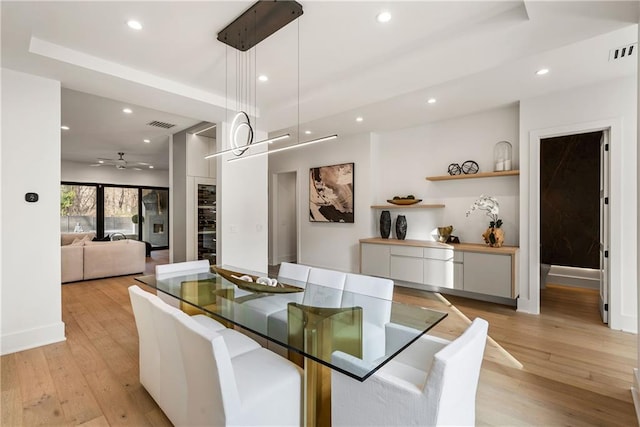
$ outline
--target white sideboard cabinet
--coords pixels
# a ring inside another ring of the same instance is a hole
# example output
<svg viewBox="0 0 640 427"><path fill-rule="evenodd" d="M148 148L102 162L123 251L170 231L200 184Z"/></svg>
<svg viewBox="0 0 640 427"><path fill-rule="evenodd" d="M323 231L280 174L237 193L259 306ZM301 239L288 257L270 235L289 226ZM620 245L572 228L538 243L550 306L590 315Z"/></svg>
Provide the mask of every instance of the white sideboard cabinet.
<svg viewBox="0 0 640 427"><path fill-rule="evenodd" d="M493 248L479 244L445 244L429 241L370 238L360 240L361 273L388 278L402 282L398 284L418 288L474 297L493 297L515 300L518 296L517 275L518 247Z"/></svg>

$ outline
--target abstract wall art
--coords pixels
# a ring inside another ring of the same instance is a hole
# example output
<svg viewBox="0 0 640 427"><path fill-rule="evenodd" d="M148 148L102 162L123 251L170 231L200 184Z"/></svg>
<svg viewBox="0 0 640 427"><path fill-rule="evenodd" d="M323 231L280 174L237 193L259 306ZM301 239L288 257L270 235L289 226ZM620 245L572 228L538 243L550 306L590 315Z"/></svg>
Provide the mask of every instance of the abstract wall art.
<svg viewBox="0 0 640 427"><path fill-rule="evenodd" d="M354 223L354 162L335 165L318 167L310 169L309 178L309 218L311 222L331 222Z"/></svg>

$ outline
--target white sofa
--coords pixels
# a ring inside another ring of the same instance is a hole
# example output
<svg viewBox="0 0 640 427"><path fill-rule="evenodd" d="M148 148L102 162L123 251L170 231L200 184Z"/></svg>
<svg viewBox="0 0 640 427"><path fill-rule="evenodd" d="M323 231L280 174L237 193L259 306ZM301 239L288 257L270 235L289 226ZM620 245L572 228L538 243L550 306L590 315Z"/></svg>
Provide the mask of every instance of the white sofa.
<svg viewBox="0 0 640 427"><path fill-rule="evenodd" d="M69 241L71 233L63 233L60 243L69 243L61 247L61 283L140 273L145 271L146 250L144 242L133 240L107 241L105 242L91 241L92 233L72 233L73 240Z"/></svg>

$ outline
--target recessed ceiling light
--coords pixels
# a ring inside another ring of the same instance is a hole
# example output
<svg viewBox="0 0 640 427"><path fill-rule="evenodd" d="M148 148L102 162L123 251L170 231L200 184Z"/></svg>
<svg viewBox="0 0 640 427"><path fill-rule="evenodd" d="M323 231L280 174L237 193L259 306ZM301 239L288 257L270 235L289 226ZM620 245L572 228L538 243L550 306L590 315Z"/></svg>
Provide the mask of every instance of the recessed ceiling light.
<svg viewBox="0 0 640 427"><path fill-rule="evenodd" d="M536 70L536 75L544 75L548 73L549 73L549 69L545 68L543 68L541 69L537 71Z"/></svg>
<svg viewBox="0 0 640 427"><path fill-rule="evenodd" d="M149 143L152 142L148 139L144 139L143 142L145 143Z"/></svg>
<svg viewBox="0 0 640 427"><path fill-rule="evenodd" d="M356 120L357 122L361 122L363 121L363 117L357 117Z"/></svg>
<svg viewBox="0 0 640 427"><path fill-rule="evenodd" d="M104 161L102 160L98 160L99 165L100 164L104 164Z"/></svg>
<svg viewBox="0 0 640 427"><path fill-rule="evenodd" d="M153 165L149 165L149 169L153 169L155 167Z"/></svg>
<svg viewBox="0 0 640 427"><path fill-rule="evenodd" d="M268 76L264 75L259 75L258 78L259 81L264 82L268 81L269 80Z"/></svg>
<svg viewBox="0 0 640 427"><path fill-rule="evenodd" d="M129 108L124 108L122 111L127 114L131 114L132 112L133 111Z"/></svg>
<svg viewBox="0 0 640 427"><path fill-rule="evenodd" d="M381 23L385 23L390 21L391 19L391 15L389 12L385 11L381 12L376 16L376 18L377 22Z"/></svg>
<svg viewBox="0 0 640 427"><path fill-rule="evenodd" d="M142 29L142 25L139 21L133 20L129 20L128 22L127 20L127 25L132 29L136 30L140 30Z"/></svg>
<svg viewBox="0 0 640 427"><path fill-rule="evenodd" d="M60 127L62 128L60 129L64 130L68 130L71 129L67 126L64 125Z"/></svg>
<svg viewBox="0 0 640 427"><path fill-rule="evenodd" d="M306 130L304 133L308 135L312 133L310 130Z"/></svg>
<svg viewBox="0 0 640 427"><path fill-rule="evenodd" d="M427 103L432 104L436 103L438 101L434 98L429 98L427 101Z"/></svg>

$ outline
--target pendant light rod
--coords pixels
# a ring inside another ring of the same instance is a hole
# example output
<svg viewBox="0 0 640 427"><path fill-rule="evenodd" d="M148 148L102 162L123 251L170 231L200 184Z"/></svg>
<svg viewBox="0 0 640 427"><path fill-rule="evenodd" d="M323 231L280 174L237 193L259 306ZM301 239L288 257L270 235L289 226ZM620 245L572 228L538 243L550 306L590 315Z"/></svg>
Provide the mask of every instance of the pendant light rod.
<svg viewBox="0 0 640 427"><path fill-rule="evenodd" d="M301 143L275 149L252 154L227 160L229 162L237 161L259 156L271 154L287 150L292 149L298 148L321 142L332 140L337 138L339 136L336 134L332 135Z"/></svg>
<svg viewBox="0 0 640 427"><path fill-rule="evenodd" d="M285 139L288 139L290 136L290 134L285 134L279 136L250 144L245 145L228 149L211 154L204 157L204 159L210 159L230 152L249 148L271 143Z"/></svg>

